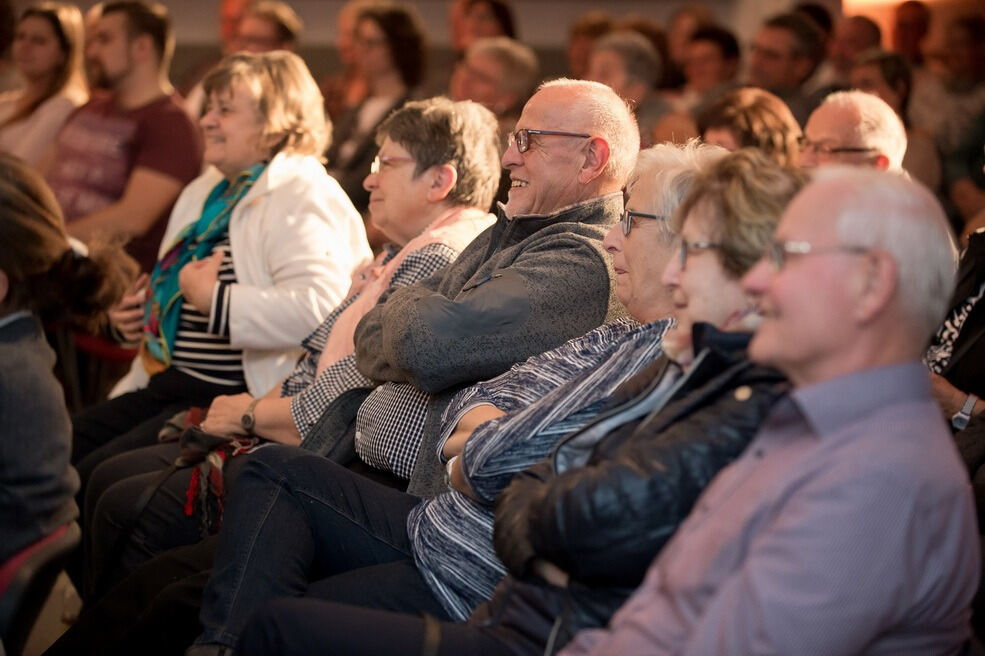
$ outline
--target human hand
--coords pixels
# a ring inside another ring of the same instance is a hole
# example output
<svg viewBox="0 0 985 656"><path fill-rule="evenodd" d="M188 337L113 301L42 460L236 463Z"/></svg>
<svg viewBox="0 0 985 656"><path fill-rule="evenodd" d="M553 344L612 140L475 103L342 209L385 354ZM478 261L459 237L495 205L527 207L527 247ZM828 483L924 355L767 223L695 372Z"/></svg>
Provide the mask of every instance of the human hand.
<svg viewBox="0 0 985 656"><path fill-rule="evenodd" d="M468 438L480 425L504 415L503 411L493 405L483 404L470 409L462 416L452 433L442 447L442 453L445 458L449 459L461 453Z"/></svg>
<svg viewBox="0 0 985 656"><path fill-rule="evenodd" d="M235 395L225 395L216 397L212 402L209 408L205 419L200 426L203 431L217 435L226 436L230 438L247 435L242 426L241 419L247 408L254 399L248 392Z"/></svg>
<svg viewBox="0 0 985 656"><path fill-rule="evenodd" d="M137 342L141 339L143 330L144 306L147 294L147 284L149 280L148 274L142 273L127 289L119 302L107 311L112 325L123 338L126 343L132 343Z"/></svg>
<svg viewBox="0 0 985 656"><path fill-rule="evenodd" d="M218 280L218 272L222 262L223 254L222 250L217 250L209 257L188 263L179 271L179 287L186 301L202 314L208 316L211 308L213 290Z"/></svg>
<svg viewBox="0 0 985 656"><path fill-rule="evenodd" d="M967 395L952 385L943 377L934 373L930 373L932 394L941 408L946 419L950 420L951 417L960 410L964 403Z"/></svg>

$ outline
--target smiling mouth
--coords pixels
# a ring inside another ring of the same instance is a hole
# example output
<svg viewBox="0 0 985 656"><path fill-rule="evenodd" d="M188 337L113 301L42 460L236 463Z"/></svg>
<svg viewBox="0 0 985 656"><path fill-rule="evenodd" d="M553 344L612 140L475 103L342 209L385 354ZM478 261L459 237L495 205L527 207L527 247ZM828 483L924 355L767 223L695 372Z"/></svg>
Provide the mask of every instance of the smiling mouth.
<svg viewBox="0 0 985 656"><path fill-rule="evenodd" d="M521 187L527 187L529 183L527 181L516 179L511 179L511 189Z"/></svg>

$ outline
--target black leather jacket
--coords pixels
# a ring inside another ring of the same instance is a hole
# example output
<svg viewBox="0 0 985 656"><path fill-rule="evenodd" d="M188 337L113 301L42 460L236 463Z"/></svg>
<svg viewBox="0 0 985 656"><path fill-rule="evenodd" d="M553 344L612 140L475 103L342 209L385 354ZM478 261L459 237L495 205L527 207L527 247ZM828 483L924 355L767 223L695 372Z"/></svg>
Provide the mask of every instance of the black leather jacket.
<svg viewBox="0 0 985 656"><path fill-rule="evenodd" d="M496 551L517 580L510 595L524 606L535 606L555 615L559 605L543 595L566 595L556 649L563 645L578 629L603 625L641 582L649 565L689 512L699 495L719 470L741 454L774 403L788 388L780 373L751 363L744 357L749 335L725 334L703 324L695 327L694 343L699 356L690 370L676 381L669 397L663 393L653 409L640 417L639 407L664 378L667 362L660 360L629 382L614 407L589 426L561 442L552 457L517 476L497 502L495 533ZM566 591L546 586L532 574L531 564L537 559L549 560L570 575ZM590 445L593 426L619 423L620 414L627 419Z"/></svg>

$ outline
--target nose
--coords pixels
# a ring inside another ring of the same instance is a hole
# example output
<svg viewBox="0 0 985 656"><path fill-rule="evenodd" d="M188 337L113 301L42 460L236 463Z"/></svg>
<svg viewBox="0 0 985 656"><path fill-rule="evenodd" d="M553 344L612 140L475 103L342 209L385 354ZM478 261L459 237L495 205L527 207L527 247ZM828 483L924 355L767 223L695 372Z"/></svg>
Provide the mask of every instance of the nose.
<svg viewBox="0 0 985 656"><path fill-rule="evenodd" d="M669 257L661 276L661 284L671 289L678 287L680 283L680 273L681 275L680 259L676 255Z"/></svg>
<svg viewBox="0 0 985 656"><path fill-rule="evenodd" d="M742 288L749 294L755 297L762 295L766 289L774 273L774 269L767 257L763 256L741 279Z"/></svg>
<svg viewBox="0 0 985 656"><path fill-rule="evenodd" d="M199 120L199 124L201 128L205 129L209 127L214 126L215 122L215 108L207 106L205 111L202 115Z"/></svg>
<svg viewBox="0 0 985 656"><path fill-rule="evenodd" d="M622 250L623 235L621 225L620 223L615 223L607 233L603 241L603 246L608 253L615 253Z"/></svg>
<svg viewBox="0 0 985 656"><path fill-rule="evenodd" d="M522 155L519 151L515 141L513 138L508 138L507 143L507 147L502 156L501 161L503 168L508 169L523 165L523 160Z"/></svg>
<svg viewBox="0 0 985 656"><path fill-rule="evenodd" d="M370 192L377 188L378 184L378 173L369 173L364 179L362 185L365 190Z"/></svg>

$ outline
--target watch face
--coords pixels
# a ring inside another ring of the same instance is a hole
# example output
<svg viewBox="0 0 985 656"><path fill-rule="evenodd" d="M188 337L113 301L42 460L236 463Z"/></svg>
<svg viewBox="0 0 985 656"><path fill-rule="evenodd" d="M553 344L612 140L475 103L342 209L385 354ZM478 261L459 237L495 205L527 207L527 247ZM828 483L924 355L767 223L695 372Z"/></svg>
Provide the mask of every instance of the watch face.
<svg viewBox="0 0 985 656"><path fill-rule="evenodd" d="M241 424L244 430L251 431L253 428L255 421L254 417L252 413L246 413L241 418Z"/></svg>

